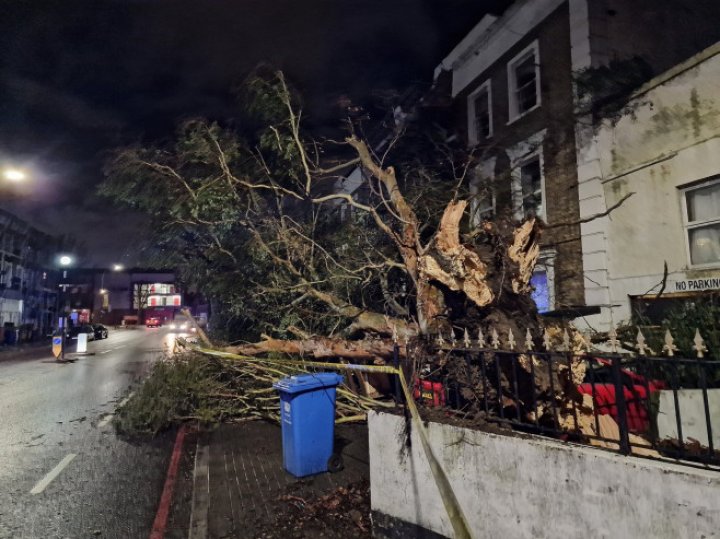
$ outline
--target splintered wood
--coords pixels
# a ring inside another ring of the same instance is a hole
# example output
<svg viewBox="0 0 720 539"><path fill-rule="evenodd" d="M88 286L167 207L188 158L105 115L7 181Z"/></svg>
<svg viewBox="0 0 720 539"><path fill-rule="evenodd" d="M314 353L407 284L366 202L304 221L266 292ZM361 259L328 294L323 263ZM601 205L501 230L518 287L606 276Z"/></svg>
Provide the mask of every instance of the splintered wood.
<svg viewBox="0 0 720 539"><path fill-rule="evenodd" d="M484 307L490 304L495 297L486 279L487 275L487 266L476 252L460 244L459 225L467 205L467 201L462 200L449 203L445 210L441 220L435 243L436 248L432 254L425 255L420 258L419 267L420 278L441 283L454 291L462 291L474 303L479 307Z"/></svg>

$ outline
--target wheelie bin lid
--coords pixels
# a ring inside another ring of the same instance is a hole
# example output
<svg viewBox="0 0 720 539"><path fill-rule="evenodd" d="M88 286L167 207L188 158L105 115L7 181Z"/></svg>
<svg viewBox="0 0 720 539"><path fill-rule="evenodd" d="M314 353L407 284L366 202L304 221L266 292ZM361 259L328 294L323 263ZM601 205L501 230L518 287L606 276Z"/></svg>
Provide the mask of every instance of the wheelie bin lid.
<svg viewBox="0 0 720 539"><path fill-rule="evenodd" d="M284 378L273 384L273 387L283 392L290 393L298 393L321 388L336 386L343 382L343 376L336 373L328 372L330 373L318 373L297 375Z"/></svg>

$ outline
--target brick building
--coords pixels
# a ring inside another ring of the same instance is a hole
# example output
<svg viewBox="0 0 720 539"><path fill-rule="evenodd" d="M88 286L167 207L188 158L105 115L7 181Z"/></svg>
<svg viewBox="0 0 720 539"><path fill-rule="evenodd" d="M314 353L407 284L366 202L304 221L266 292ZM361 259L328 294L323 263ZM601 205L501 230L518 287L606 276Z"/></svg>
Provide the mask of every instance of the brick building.
<svg viewBox="0 0 720 539"><path fill-rule="evenodd" d="M633 60L647 68L648 78L678 62L713 42L720 22L720 7L709 0L694 2L692 8L679 1L659 3L646 0L623 2L616 0L516 0L500 15L486 15L440 64L436 71L436 86L449 85L457 128L479 161L470 185L473 195L472 214L474 221L508 214L519 220L533 214L546 223L540 260L533 281L536 301L542 311L560 311L568 315L587 315L610 303L599 291L607 280L598 241L605 240L592 217L606 208L596 188L598 156L589 150L595 121L588 101L577 93L576 76L615 61Z"/></svg>

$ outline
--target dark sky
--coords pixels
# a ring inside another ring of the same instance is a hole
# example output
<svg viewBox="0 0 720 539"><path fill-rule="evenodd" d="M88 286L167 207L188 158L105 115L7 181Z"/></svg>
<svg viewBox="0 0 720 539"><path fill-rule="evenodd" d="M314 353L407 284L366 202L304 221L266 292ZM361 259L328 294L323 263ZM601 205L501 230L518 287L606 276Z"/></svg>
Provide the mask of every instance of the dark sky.
<svg viewBox="0 0 720 539"><path fill-rule="evenodd" d="M501 0L192 0L94 0L86 1L0 0L0 164L19 164L32 171L32 179L21 190L0 187L0 206L31 220L35 225L54 233L72 232L89 246L89 263L134 262L135 231L142 228L142 218L112 209L94 193L102 177L103 154L115 147L140 141L147 143L170 135L176 123L184 117L202 115L219 119L231 117L237 106L231 89L260 61L282 68L304 96L311 122L322 124L335 114L330 105L342 93L362 103L374 89L401 88L431 80L433 68L485 13L507 3Z"/></svg>

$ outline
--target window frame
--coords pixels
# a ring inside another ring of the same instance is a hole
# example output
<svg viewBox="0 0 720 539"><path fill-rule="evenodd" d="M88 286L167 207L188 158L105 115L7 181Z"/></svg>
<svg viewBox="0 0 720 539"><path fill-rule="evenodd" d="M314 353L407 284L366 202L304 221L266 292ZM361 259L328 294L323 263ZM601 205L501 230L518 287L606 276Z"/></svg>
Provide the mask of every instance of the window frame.
<svg viewBox="0 0 720 539"><path fill-rule="evenodd" d="M542 146L520 159L514 164L514 169L511 173L512 181L512 197L514 209L513 212L516 219L521 221L526 219L524 204L525 197L522 190L522 167L537 159L539 164L542 202L542 212L537 212L536 217L547 223L548 221L547 217L548 213L547 207L546 184L546 180L544 172L544 160Z"/></svg>
<svg viewBox="0 0 720 539"><path fill-rule="evenodd" d="M492 138L494 133L494 123L492 102L492 88L491 79L487 79L467 97L467 105L468 115L467 119L468 125L468 141L471 147L485 140ZM488 118L488 135L481 138L479 135L476 123L476 109L475 105L478 98L483 92L487 92Z"/></svg>
<svg viewBox="0 0 720 539"><path fill-rule="evenodd" d="M541 73L540 66L539 43L537 39L510 60L507 65L508 89L508 125L528 114L541 106L542 102L541 87L540 79ZM517 85L516 68L529 54L533 54L535 61L535 82L536 104L525 111L520 112L517 96Z"/></svg>
<svg viewBox="0 0 720 539"><path fill-rule="evenodd" d="M693 264L692 259L690 236L690 230L704 227L710 225L720 225L720 215L713 219L708 219L701 221L689 222L687 203L688 203L687 194L697 190L716 185L720 188L720 176L715 176L700 182L680 188L680 200L685 241L686 258L689 268L698 269L720 267L720 260L713 262L698 264Z"/></svg>

